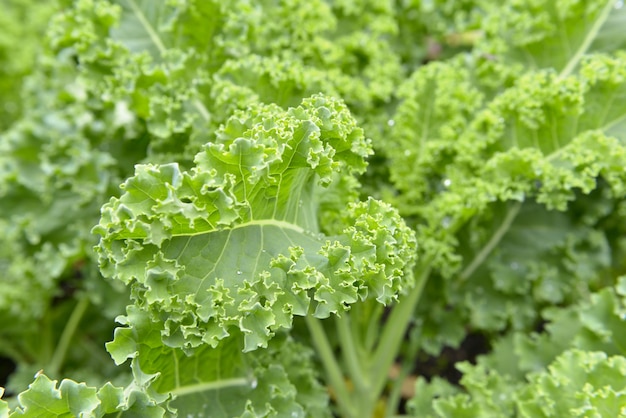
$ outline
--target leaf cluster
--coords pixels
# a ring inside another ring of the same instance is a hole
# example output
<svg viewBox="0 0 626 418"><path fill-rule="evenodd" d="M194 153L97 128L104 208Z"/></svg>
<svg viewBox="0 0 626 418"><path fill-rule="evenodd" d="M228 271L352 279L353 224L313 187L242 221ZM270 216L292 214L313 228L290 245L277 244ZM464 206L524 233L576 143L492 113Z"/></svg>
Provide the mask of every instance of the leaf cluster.
<svg viewBox="0 0 626 418"><path fill-rule="evenodd" d="M213 0L59 0L42 5L32 1L0 0L0 95L0 387L0 417L35 416L127 417L384 416L618 416L626 414L624 316L626 309L626 170L626 8L617 0L462 0L217 1ZM484 356L457 363L461 383L447 381L441 368L428 380L420 359L431 355L446 363L446 355L476 333L485 338ZM403 394L403 383L417 380L411 396Z"/></svg>

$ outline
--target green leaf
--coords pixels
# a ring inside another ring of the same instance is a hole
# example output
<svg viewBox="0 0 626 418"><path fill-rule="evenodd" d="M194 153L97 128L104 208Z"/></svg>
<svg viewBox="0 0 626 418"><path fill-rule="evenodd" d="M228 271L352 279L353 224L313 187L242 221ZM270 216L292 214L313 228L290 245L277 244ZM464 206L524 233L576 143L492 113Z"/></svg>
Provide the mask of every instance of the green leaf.
<svg viewBox="0 0 626 418"><path fill-rule="evenodd" d="M386 305L413 283L406 269L410 265L415 243L408 229L388 205L371 199L364 202L343 201L344 211L338 218L342 227L339 236L328 237L320 233L319 218L321 188L331 188L338 176L347 177L365 170L364 158L372 151L342 103L316 95L286 112L275 106L256 107L235 116L216 134L220 142L208 144L195 158L196 166L189 172L182 172L176 164L137 167L136 175L123 185L125 193L105 206L100 224L94 231L103 236L100 247L102 269L104 273L132 285L135 299L157 319L167 313L162 334L165 343L173 347L197 347L205 343L214 347L235 327L245 333L245 351L265 346L276 330L291 327L292 316L312 314L321 318L340 313L357 300L371 297ZM353 194L348 192L343 199L350 199Z"/></svg>
<svg viewBox="0 0 626 418"><path fill-rule="evenodd" d="M20 91L28 74L32 71L35 66L36 58L41 46L40 41L45 31L46 23L54 13L58 11L61 6L59 1L51 1L41 4L33 1L15 0L4 0L2 6L4 11L0 17L0 25L3 29L0 39L0 94L3 100L0 106L0 132L12 125L25 108L20 96Z"/></svg>
<svg viewBox="0 0 626 418"><path fill-rule="evenodd" d="M623 382L626 371L626 358L621 356L607 357L606 353L575 350L569 350L560 355L544 370L527 375L527 380L523 382L513 382L509 376L499 374L495 369L490 371L481 365L473 366L468 363L463 363L458 367L465 373L461 381L466 393L456 394L438 389L441 383L434 382L426 386L422 384L417 386L423 390L422 397L428 394L439 395L432 402L432 407L439 417L568 417L597 416L604 417L621 416L626 410L626 395ZM412 402L425 402L418 393Z"/></svg>
<svg viewBox="0 0 626 418"><path fill-rule="evenodd" d="M61 417L84 416L84 417L93 416L99 402L96 389L87 387L84 383L79 383L69 380L63 380L57 390L56 385L56 381L52 381L43 374L38 376L25 392L21 393L18 397L20 408L10 415L15 416L35 417L40 416Z"/></svg>
<svg viewBox="0 0 626 418"><path fill-rule="evenodd" d="M602 32L614 2L587 2L560 4L550 1L512 3L488 9L485 40L478 42L474 51L443 62L432 62L416 70L401 88L399 107L391 120L391 139L376 143L390 156L389 171L398 193L392 197L405 217L410 218L419 235L421 259L430 261L436 274L424 290L440 307L425 302L418 312L424 315L424 330L433 337L423 344L435 352L442 343L459 344L463 334L452 318L465 317L467 323L484 330L531 329L538 319L541 308L550 303L570 303L586 292L580 289L596 287L613 261L608 233L601 225L601 215L588 219L568 207L576 201L589 202L598 199L584 195L603 196L604 202L623 196L625 184L624 105L626 59L622 51L593 49L593 42ZM532 216L537 225L521 245L516 229L525 229L525 216ZM561 48L557 54L548 51L569 42L571 49ZM584 16L586 24L576 24ZM525 250L537 251L530 257ZM440 276L447 281L434 283Z"/></svg>
<svg viewBox="0 0 626 418"><path fill-rule="evenodd" d="M176 10L174 6L167 2L161 2L157 3L145 0L121 0L118 2L122 9L121 13L122 18L118 26L111 32L110 36L114 39L118 39L122 40L128 49L133 52L147 51L154 57L158 57L165 52L168 47L173 43L169 38L168 33L172 30L171 23L176 14Z"/></svg>
<svg viewBox="0 0 626 418"><path fill-rule="evenodd" d="M163 397L151 398L143 391L136 386L132 384L125 388L116 387L109 383L104 384L101 388L89 387L84 383L80 383L67 379L63 379L58 387L56 380L51 380L43 374L38 374L27 390L19 394L17 398L18 404L8 417L67 417L98 418L113 415L117 417L138 417L163 418L165 410L156 404L162 401ZM3 401L0 401L0 413L2 407Z"/></svg>
<svg viewBox="0 0 626 418"><path fill-rule="evenodd" d="M616 413L619 417L626 409L626 395L623 382L626 375L626 358L620 356L608 357L603 352L587 352L575 350L571 350L558 357L549 368L549 372L529 376L529 386L520 392L518 405L522 417L545 417L586 416L592 412L601 412L603 416L613 416L608 414Z"/></svg>
<svg viewBox="0 0 626 418"><path fill-rule="evenodd" d="M133 358L133 371L137 382L145 385L154 398L163 397L163 394L171 394L174 399L167 404L181 416L202 416L208 414L221 417L245 416L247 412L255 416L266 416L273 413L286 416L314 416L327 416L327 394L319 384L311 362L312 351L282 335L271 340L266 350L260 350L249 353L242 353L242 336L237 332L225 339L215 348L205 345L189 353L177 348L168 347L161 342L162 324L151 320L145 313L130 305L126 321L133 325L129 328L117 328L113 342L106 345L115 358Z"/></svg>
<svg viewBox="0 0 626 418"><path fill-rule="evenodd" d="M609 355L625 355L626 347L623 336L625 331L624 302L618 295L616 289L606 288L591 295L589 300L566 307L551 307L541 312L545 322L545 331L538 333L513 332L498 340L489 354L479 359L478 363L506 375L521 380L526 373L542 371L566 350L574 348L589 351L601 351Z"/></svg>
<svg viewBox="0 0 626 418"><path fill-rule="evenodd" d="M596 39L609 33L602 31L616 4L615 0L572 2L564 2L553 0L542 0L540 1L514 2L492 10L490 15L486 20L486 42L480 48L506 62L518 62L531 69L552 68L563 74L571 74L583 55L589 52Z"/></svg>
<svg viewBox="0 0 626 418"><path fill-rule="evenodd" d="M433 407L433 399L445 397L453 397L457 392L456 388L446 381L437 377L428 382L424 378L419 377L415 385L415 395L408 402L407 407L411 416L416 416L427 418L440 416Z"/></svg>

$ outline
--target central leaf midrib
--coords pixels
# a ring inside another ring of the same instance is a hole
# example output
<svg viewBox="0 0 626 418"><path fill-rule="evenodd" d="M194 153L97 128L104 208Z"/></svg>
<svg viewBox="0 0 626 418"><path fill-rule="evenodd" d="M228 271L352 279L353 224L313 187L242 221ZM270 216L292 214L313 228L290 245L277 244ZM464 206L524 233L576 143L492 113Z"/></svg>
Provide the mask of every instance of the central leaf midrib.
<svg viewBox="0 0 626 418"><path fill-rule="evenodd" d="M237 377L239 378L220 379L220 380L183 385L184 386L178 386L170 391L171 394L177 397L186 396L211 391L222 390L237 387L243 387L250 386L250 380L246 377Z"/></svg>
<svg viewBox="0 0 626 418"><path fill-rule="evenodd" d="M286 229L294 231L298 233L306 233L307 231L303 228L290 222L274 219L262 219L258 220L254 220L239 224L234 226L221 229L214 229L196 232L192 232L173 234L170 236L175 237L187 237L200 235L231 230L234 230L254 226L274 226L282 229Z"/></svg>
<svg viewBox="0 0 626 418"><path fill-rule="evenodd" d="M159 35L155 27L151 24L146 16L139 7L134 0L128 0L128 3L131 10L145 30L150 40L155 46L161 56L165 54L167 50L165 44ZM202 118L206 121L210 121L210 114L204 103L197 98L192 99L192 104L196 109Z"/></svg>
<svg viewBox="0 0 626 418"><path fill-rule="evenodd" d="M593 24L589 30L573 56L571 56L567 63L558 76L559 79L563 79L569 76L577 66L580 61L590 48L605 22L606 22L613 7L614 1L612 0L607 0L606 5L602 8Z"/></svg>
<svg viewBox="0 0 626 418"><path fill-rule="evenodd" d="M161 40L159 36L146 17L136 4L135 0L129 0L129 5L135 15L148 34L148 36L152 42L158 49L160 54L165 53L166 49L165 45Z"/></svg>

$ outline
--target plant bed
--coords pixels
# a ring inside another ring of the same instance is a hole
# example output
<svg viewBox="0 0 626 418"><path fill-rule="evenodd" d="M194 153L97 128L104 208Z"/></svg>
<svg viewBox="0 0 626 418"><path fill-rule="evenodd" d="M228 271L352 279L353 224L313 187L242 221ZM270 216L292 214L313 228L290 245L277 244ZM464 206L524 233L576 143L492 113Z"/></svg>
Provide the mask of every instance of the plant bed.
<svg viewBox="0 0 626 418"><path fill-rule="evenodd" d="M619 1L379 1L58 0L43 8L33 0L4 0L0 44L0 206L0 389L0 417L355 417L613 417L626 415L626 34L626 7Z"/></svg>

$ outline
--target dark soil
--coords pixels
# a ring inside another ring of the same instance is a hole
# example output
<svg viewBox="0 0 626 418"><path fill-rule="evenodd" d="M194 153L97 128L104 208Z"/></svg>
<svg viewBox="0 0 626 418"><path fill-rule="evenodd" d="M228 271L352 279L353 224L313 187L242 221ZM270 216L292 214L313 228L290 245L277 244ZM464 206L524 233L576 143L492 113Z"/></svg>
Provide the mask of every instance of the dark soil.
<svg viewBox="0 0 626 418"><path fill-rule="evenodd" d="M0 357L0 387L6 387L7 381L9 376L16 370L16 366L14 362L10 359L5 357Z"/></svg>
<svg viewBox="0 0 626 418"><path fill-rule="evenodd" d="M458 348L445 347L438 356L423 356L419 358L415 365L414 371L415 375L421 376L429 380L436 376L443 378L457 386L463 374L455 368L455 363L465 361L475 364L476 359L479 355L488 353L491 349L489 341L482 333L469 333Z"/></svg>

